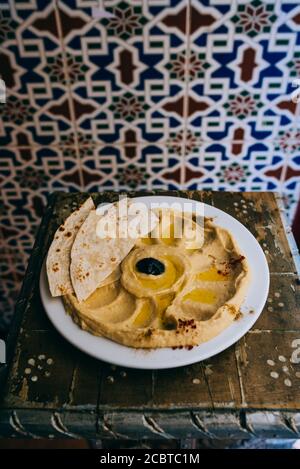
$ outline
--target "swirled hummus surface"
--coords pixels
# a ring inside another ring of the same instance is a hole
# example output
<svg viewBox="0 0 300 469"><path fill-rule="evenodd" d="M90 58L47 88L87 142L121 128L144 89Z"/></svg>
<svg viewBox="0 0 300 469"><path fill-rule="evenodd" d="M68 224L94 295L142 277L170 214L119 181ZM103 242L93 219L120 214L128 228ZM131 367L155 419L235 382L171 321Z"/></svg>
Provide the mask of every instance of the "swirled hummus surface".
<svg viewBox="0 0 300 469"><path fill-rule="evenodd" d="M250 275L247 261L241 254L235 241L229 232L217 226L209 219L204 220L203 235L194 240L185 236L178 238L174 236L174 225L182 222L181 215L174 212L168 213L169 225L163 222L167 211L162 211L155 238L152 233L145 238L138 239L130 252L102 286L92 293L85 301L79 302L73 292L63 297L65 308L79 326L95 335L103 336L125 345L137 348L183 347L198 345L214 337L230 325L239 314L239 310L247 289ZM167 225L168 236L163 235ZM151 270L145 271L147 264Z"/></svg>

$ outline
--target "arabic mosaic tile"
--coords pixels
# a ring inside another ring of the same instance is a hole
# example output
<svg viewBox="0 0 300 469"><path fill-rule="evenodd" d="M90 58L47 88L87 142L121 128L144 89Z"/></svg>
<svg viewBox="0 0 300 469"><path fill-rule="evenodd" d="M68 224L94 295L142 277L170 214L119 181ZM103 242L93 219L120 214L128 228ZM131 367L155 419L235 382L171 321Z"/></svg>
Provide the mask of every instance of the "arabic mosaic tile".
<svg viewBox="0 0 300 469"><path fill-rule="evenodd" d="M265 143L253 141L227 141L222 143L218 142L204 142L197 148L192 149L187 156L187 168L185 182L187 188L201 188L217 190L226 190L253 191L266 190L281 191L281 186L283 178L283 170L285 162L285 155L280 151L276 151L272 142ZM196 181L192 171L196 171ZM188 181L191 176L192 182Z"/></svg>
<svg viewBox="0 0 300 469"><path fill-rule="evenodd" d="M75 12L86 25L86 31L84 37L81 31L64 41L67 52L73 56L84 57L88 71L82 79L71 84L74 99L85 103L89 108L89 112L77 121L78 129L84 133L92 135L94 140L100 143L120 143L128 130L133 131L138 142L151 142L164 141L168 138L170 129L183 127L185 80L185 64L187 60L186 11L185 2L174 2L171 16L168 8L156 8L154 15L146 2L108 2L106 10L114 16L91 22L90 11ZM180 55L182 61L174 71L171 56L175 54ZM173 26L174 15L178 18ZM60 7L67 11L66 5Z"/></svg>
<svg viewBox="0 0 300 469"><path fill-rule="evenodd" d="M0 43L1 75L7 86L7 98L5 106L0 106L0 145L31 145L36 144L47 145L59 142L60 135L68 134L73 128L73 123L71 117L71 99L67 92L66 82L57 74L57 79L53 81L53 76L49 69L54 67L53 62L59 61L61 45L54 18L45 19L45 13L50 9L53 2L40 2L36 3L32 2L22 2L9 2L10 9L0 9L0 28L2 32ZM18 135L22 131L21 141ZM57 67L61 67L58 62Z"/></svg>
<svg viewBox="0 0 300 469"><path fill-rule="evenodd" d="M180 155L170 153L167 146L154 144L148 145L131 145L118 146L114 145L108 145L95 148L93 152L85 151L85 155L82 160L83 164L82 167L85 180L85 185L89 191L131 189L138 189L169 188L178 189L181 183L182 159Z"/></svg>
<svg viewBox="0 0 300 469"><path fill-rule="evenodd" d="M24 147L15 149L0 148L0 174L1 196L1 209L0 230L4 238L7 248L27 257L31 250L36 230L47 201L47 195L54 190L77 191L83 189L81 167L72 152L70 157L70 146L66 150L48 147ZM25 261L23 267L27 266ZM14 260L15 255L11 255Z"/></svg>
<svg viewBox="0 0 300 469"><path fill-rule="evenodd" d="M300 184L299 179L295 178L294 180L289 180L284 184L283 189L283 194L284 202L286 209L286 213L289 223L292 224L295 213L299 202L300 194Z"/></svg>
<svg viewBox="0 0 300 469"><path fill-rule="evenodd" d="M0 288L1 304L0 327L0 332L6 330L11 321L16 299L19 293L20 288L21 284L21 280L22 276L17 281L15 274L6 273L5 271L10 263L10 258L2 255L2 252L0 248L2 260L0 269L1 273L1 279ZM14 272L16 271L16 267L14 265Z"/></svg>
<svg viewBox="0 0 300 469"><path fill-rule="evenodd" d="M293 89L288 65L292 60L296 40L296 36L288 26L287 18L293 17L293 13L283 13L279 2L265 3L256 0L249 2L232 3L227 13L223 14L220 22L217 14L211 14L209 33L202 30L193 32L191 52L206 54L206 61L211 64L202 80L197 79L189 82L190 103L189 108L189 124L191 128L202 129L203 137L221 140L231 135L235 140L234 125L240 125L248 135L257 140L274 139L279 129L293 124L297 105L290 100ZM199 2L192 2L192 7L199 8Z"/></svg>

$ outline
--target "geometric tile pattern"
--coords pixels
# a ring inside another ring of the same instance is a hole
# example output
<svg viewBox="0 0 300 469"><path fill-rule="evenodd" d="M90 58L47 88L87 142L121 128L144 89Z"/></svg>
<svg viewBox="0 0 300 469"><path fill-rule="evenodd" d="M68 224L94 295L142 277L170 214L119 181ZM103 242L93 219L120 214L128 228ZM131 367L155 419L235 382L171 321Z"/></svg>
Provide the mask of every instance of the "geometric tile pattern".
<svg viewBox="0 0 300 469"><path fill-rule="evenodd" d="M1 189L0 248L1 254L0 329L7 326L38 224L46 203L47 194L56 189L67 191L142 188L177 188L231 190L275 190L284 194L288 217L291 222L300 194L300 106L295 98L297 91L292 81L300 77L300 8L298 0L237 0L104 0L32 0L14 1L3 0L0 5L0 76L7 85L7 103L0 105L0 185Z"/></svg>

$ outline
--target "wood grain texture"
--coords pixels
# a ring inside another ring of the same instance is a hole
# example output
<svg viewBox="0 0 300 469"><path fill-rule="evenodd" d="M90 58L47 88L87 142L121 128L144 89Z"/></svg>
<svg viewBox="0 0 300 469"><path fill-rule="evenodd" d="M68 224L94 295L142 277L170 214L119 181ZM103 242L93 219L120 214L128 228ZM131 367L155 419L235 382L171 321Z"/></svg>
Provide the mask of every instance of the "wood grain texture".
<svg viewBox="0 0 300 469"><path fill-rule="evenodd" d="M298 276L293 274L289 274L285 275L271 275L270 286L267 302L261 315L258 320L254 325L252 329L286 331L296 331L300 330L300 286Z"/></svg>
<svg viewBox="0 0 300 469"><path fill-rule="evenodd" d="M244 399L243 406L247 408L282 409L298 409L300 405L300 336L299 332L282 331L257 331L248 334L239 341L238 346L238 364L240 369L244 392Z"/></svg>
<svg viewBox="0 0 300 469"><path fill-rule="evenodd" d="M65 341L53 328L46 316L41 303L38 286L39 274L43 259L58 225L87 198L88 194L55 193L52 197L38 234L17 306L16 319L9 343L9 363L1 373L2 383L9 368L0 409L0 435L19 438L54 437L74 438L82 436L89 437L127 438L234 437L238 438L264 435L293 436L300 433L300 285L275 195L271 193L223 193L191 191L152 191L126 194L131 196L163 194L191 198L210 204L227 212L239 220L253 233L265 252L271 272L270 292L263 313L250 332L234 346L204 362L171 370L147 371L133 370L112 366L88 357ZM119 193L92 194L95 204L117 200Z"/></svg>

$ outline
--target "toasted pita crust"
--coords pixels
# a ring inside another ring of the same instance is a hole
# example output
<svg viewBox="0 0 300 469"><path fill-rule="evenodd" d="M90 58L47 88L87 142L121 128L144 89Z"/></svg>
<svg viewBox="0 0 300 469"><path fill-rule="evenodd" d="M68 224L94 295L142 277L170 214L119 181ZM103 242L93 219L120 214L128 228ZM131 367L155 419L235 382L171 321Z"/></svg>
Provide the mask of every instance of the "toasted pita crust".
<svg viewBox="0 0 300 469"><path fill-rule="evenodd" d="M92 210L80 228L74 241L71 251L71 257L70 274L73 287L79 302L87 299L120 264L134 246L137 238L148 234L156 225L158 221L158 217L147 209L140 215L134 215L134 219L138 221L138 228L135 236L131 233L131 237L111 236L100 237L97 233L97 227L100 220L108 222L108 226L116 220L117 226L121 226L120 230L124 235L123 227L129 220L127 216L121 215L117 212L122 201L111 205L106 214L99 215L96 210ZM149 223L145 223L146 217Z"/></svg>
<svg viewBox="0 0 300 469"><path fill-rule="evenodd" d="M50 291L52 296L61 296L73 292L73 289L70 277L70 258L71 248L77 233L80 227L87 217L91 210L95 208L92 198L90 196L81 206L80 208L71 213L69 217L65 221L58 229L55 234L51 245L48 252L46 263L47 273Z"/></svg>

